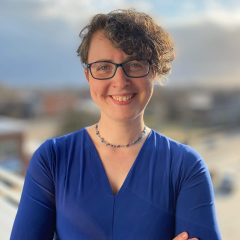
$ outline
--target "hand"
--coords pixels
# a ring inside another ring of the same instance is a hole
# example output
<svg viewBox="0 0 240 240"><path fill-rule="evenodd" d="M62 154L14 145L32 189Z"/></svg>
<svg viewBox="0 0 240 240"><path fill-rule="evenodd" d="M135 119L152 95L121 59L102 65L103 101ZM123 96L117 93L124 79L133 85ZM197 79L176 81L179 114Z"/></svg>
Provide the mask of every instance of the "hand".
<svg viewBox="0 0 240 240"><path fill-rule="evenodd" d="M181 233L172 240L200 240L198 238L194 238L188 239L188 233L186 232L182 232L184 233Z"/></svg>

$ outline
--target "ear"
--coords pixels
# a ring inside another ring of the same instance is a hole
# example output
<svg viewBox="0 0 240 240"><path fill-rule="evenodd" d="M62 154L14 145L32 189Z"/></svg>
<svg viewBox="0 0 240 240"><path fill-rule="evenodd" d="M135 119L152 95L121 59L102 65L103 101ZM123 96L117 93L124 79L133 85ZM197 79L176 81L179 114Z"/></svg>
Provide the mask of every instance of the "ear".
<svg viewBox="0 0 240 240"><path fill-rule="evenodd" d="M156 73L157 72L153 71L152 78L154 81L156 74Z"/></svg>
<svg viewBox="0 0 240 240"><path fill-rule="evenodd" d="M84 72L86 80L89 82L88 74L88 70L86 69L84 69Z"/></svg>
<svg viewBox="0 0 240 240"><path fill-rule="evenodd" d="M152 73L152 81L154 81L156 74L156 72L154 68L151 69Z"/></svg>

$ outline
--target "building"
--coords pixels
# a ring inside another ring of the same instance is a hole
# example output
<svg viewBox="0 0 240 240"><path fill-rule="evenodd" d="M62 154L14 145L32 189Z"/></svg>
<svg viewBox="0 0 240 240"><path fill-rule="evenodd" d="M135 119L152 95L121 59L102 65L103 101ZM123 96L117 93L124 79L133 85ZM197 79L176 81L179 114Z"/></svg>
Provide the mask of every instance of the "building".
<svg viewBox="0 0 240 240"><path fill-rule="evenodd" d="M5 169L15 172L24 173L26 169L27 165L27 162L23 151L24 139L24 134L26 126L25 122L24 121L6 117L1 116L0 119L0 166Z"/></svg>

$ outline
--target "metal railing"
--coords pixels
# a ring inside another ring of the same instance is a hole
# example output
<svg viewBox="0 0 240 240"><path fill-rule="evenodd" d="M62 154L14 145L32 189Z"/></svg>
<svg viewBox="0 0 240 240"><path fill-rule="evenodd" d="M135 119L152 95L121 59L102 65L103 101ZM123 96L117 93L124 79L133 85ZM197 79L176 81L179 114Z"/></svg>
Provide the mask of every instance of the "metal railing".
<svg viewBox="0 0 240 240"><path fill-rule="evenodd" d="M0 240L9 240L13 224L16 214L21 195L22 190L24 181L24 178L7 171L0 168Z"/></svg>

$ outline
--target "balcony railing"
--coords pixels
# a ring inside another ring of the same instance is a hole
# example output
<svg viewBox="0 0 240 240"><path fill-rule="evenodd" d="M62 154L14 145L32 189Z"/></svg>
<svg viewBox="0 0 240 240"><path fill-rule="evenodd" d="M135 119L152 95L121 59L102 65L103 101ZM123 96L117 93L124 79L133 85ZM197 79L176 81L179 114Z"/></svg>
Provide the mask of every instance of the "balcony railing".
<svg viewBox="0 0 240 240"><path fill-rule="evenodd" d="M21 195L22 190L24 181L24 178L7 171L0 168L0 240L9 240L13 224L16 214Z"/></svg>

